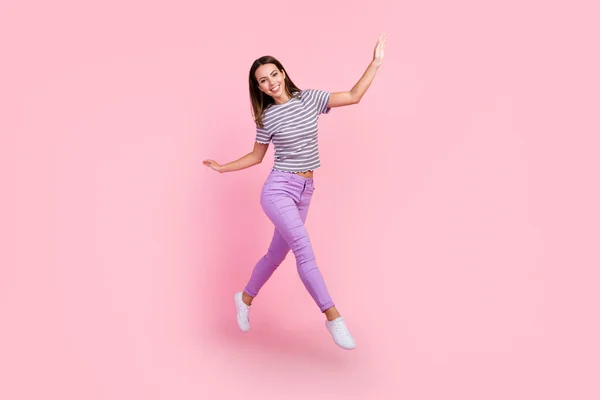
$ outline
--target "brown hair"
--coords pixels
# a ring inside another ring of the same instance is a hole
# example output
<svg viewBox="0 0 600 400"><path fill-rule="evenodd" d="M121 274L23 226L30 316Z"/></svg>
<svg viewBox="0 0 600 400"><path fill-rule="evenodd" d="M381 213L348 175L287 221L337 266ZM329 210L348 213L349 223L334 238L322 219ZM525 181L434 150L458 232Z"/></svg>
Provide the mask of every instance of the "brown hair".
<svg viewBox="0 0 600 400"><path fill-rule="evenodd" d="M274 104L273 98L260 90L258 86L259 85L255 75L256 70L261 66L267 64L274 64L281 73L285 70L282 65L278 60L271 56L263 56L254 61L250 69L249 78L249 86L250 96L253 112L253 117L257 127L263 128L263 123L262 119L264 111L272 104ZM285 72L285 89L288 96L292 97L297 93L301 91L291 80L286 70Z"/></svg>

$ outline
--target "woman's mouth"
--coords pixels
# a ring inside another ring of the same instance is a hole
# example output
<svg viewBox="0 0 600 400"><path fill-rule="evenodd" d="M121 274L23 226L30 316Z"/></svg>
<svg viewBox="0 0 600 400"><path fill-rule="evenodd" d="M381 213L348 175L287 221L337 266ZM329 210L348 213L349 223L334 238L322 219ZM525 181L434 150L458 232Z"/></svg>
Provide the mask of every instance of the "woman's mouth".
<svg viewBox="0 0 600 400"><path fill-rule="evenodd" d="M271 92L275 93L280 89L280 85L278 85L274 87L271 90Z"/></svg>

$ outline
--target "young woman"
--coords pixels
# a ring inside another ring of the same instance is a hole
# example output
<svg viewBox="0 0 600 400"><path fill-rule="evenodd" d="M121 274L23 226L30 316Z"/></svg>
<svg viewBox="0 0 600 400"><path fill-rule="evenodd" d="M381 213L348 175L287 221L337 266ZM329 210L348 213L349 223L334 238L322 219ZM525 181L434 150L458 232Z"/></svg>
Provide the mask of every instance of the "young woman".
<svg viewBox="0 0 600 400"><path fill-rule="evenodd" d="M271 140L275 146L274 165L262 188L261 197L262 208L275 227L271 243L267 252L257 263L244 290L234 294L238 325L245 333L250 329L249 313L253 299L291 250L295 256L298 273L306 288L326 318L325 324L335 343L346 350L356 348L355 342L329 294L315 258L305 225L308 210L314 190L313 171L320 166L318 143L318 119L320 115L328 113L331 108L345 106L359 103L375 76L383 60L386 35L382 34L379 38L374 51L373 59L361 78L350 91L334 93L312 89L300 90L293 82L279 61L269 56L260 57L252 64L249 75L249 89L257 131L253 151L239 159L223 165L213 160L203 160L205 165L221 173L241 170L261 163Z"/></svg>

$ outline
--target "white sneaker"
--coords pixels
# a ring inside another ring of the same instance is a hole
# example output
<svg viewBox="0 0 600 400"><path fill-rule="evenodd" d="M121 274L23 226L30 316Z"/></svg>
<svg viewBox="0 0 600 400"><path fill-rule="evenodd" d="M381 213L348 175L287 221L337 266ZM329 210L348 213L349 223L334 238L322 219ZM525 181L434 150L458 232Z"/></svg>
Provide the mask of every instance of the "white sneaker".
<svg viewBox="0 0 600 400"><path fill-rule="evenodd" d="M338 318L332 321L326 321L326 326L333 338L333 339L337 345L344 349L350 350L355 348L356 344L347 327L342 317L338 317Z"/></svg>
<svg viewBox="0 0 600 400"><path fill-rule="evenodd" d="M250 328L249 313L251 306L246 305L242 300L242 292L237 292L234 296L237 312L237 322L240 328L244 332L248 332Z"/></svg>

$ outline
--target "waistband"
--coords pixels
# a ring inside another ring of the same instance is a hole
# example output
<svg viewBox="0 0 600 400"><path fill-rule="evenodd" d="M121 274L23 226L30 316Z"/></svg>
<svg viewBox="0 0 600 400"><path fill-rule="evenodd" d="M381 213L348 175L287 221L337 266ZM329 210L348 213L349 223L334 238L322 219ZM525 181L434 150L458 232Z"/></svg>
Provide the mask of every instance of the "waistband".
<svg viewBox="0 0 600 400"><path fill-rule="evenodd" d="M279 171L281 170L272 169L270 174L284 176L288 177L290 181L307 182L313 182L315 178L310 178L304 177L295 173L287 171Z"/></svg>

